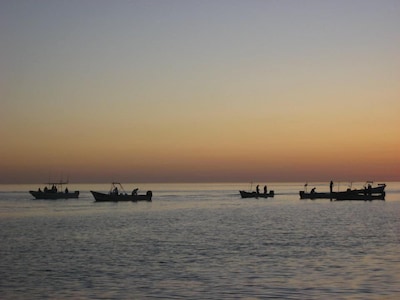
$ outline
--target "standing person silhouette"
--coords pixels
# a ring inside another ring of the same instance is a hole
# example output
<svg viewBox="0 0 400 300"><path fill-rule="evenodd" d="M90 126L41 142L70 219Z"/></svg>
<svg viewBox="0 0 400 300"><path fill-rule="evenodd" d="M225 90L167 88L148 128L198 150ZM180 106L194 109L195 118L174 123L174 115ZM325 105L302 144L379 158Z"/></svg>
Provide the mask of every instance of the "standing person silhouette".
<svg viewBox="0 0 400 300"><path fill-rule="evenodd" d="M333 191L333 185L334 185L332 180L331 182L330 180L330 193L334 192Z"/></svg>
<svg viewBox="0 0 400 300"><path fill-rule="evenodd" d="M259 185L257 185L256 188L256 193L259 194Z"/></svg>

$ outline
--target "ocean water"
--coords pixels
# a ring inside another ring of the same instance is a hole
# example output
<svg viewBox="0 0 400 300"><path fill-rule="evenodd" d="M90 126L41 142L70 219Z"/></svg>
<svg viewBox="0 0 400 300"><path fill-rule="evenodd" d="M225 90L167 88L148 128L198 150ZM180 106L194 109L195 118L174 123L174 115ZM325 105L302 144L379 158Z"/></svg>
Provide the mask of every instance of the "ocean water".
<svg viewBox="0 0 400 300"><path fill-rule="evenodd" d="M81 191L80 199L62 200L33 200L27 191L39 187L28 185L0 185L0 299L269 299L398 299L400 295L400 183L388 183L386 201L359 201L299 200L298 193L304 186L300 183L269 183L268 188L276 191L275 197L266 199L241 199L237 190L250 188L250 184L147 184L139 186L142 192L151 189L153 193L153 202L95 203L89 190L108 191L109 185L69 185L70 191L77 189ZM328 183L316 184L318 191L328 190ZM125 184L126 190L132 190L136 185Z"/></svg>

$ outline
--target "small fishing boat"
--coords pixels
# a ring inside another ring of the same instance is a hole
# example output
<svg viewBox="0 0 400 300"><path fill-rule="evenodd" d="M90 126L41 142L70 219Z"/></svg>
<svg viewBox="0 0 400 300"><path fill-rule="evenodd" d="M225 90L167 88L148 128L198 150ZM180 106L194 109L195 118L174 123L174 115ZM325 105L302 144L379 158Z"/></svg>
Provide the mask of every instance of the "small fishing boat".
<svg viewBox="0 0 400 300"><path fill-rule="evenodd" d="M372 186L373 182L372 181L368 181L364 186L364 188L351 190L353 192L363 194L379 194L384 193L384 192L386 185L387 184L382 183L376 184L378 185L374 187Z"/></svg>
<svg viewBox="0 0 400 300"><path fill-rule="evenodd" d="M247 192L242 190L238 191L240 192L241 198L263 198L274 197L274 192L275 191L271 190L267 193L258 193L255 191L251 192Z"/></svg>
<svg viewBox="0 0 400 300"><path fill-rule="evenodd" d="M68 183L68 181L64 182L60 181L58 182L50 182L44 187L43 192L40 188L36 191L32 190L28 192L36 199L56 200L57 199L69 199L78 198L79 196L79 191L69 192L68 188L63 189L63 185L69 184Z"/></svg>
<svg viewBox="0 0 400 300"><path fill-rule="evenodd" d="M300 199L335 199L337 194L336 192L329 193L317 192L312 192L308 193L304 191L299 191Z"/></svg>
<svg viewBox="0 0 400 300"><path fill-rule="evenodd" d="M247 192L243 190L240 190L239 192L241 196L241 198L263 198L274 197L274 191L272 190L271 189L268 193L267 190L267 186L265 185L263 189L263 192L260 192L259 185L256 186L256 191ZM249 189L252 190L252 188ZM251 185L252 187L252 184Z"/></svg>
<svg viewBox="0 0 400 300"><path fill-rule="evenodd" d="M381 192L383 193L371 194L364 194L358 193L360 194L350 193L340 193L337 195L335 200L338 201L353 200L364 201L381 200L385 200L385 192Z"/></svg>
<svg viewBox="0 0 400 300"><path fill-rule="evenodd" d="M315 192L315 188L312 189L311 192L303 191L299 191L300 199L320 199L343 200L385 200L385 191L386 184L379 184L373 188L372 182L367 182L362 189L353 189L349 188L345 191L331 192ZM307 184L304 185L307 187Z"/></svg>
<svg viewBox="0 0 400 300"><path fill-rule="evenodd" d="M310 200L319 199L343 200L366 200L364 201L371 200L385 200L385 192L379 193L370 194L355 192L354 190L350 190L350 191L339 192L327 193L305 193L304 191L300 191L300 199L312 199Z"/></svg>
<svg viewBox="0 0 400 300"><path fill-rule="evenodd" d="M134 202L139 201L152 201L152 191L147 191L146 194L138 194L138 188L134 189L131 194L126 193L121 183L113 182L111 185L110 191L108 193L104 193L93 191L91 192L96 202L107 202L130 201Z"/></svg>

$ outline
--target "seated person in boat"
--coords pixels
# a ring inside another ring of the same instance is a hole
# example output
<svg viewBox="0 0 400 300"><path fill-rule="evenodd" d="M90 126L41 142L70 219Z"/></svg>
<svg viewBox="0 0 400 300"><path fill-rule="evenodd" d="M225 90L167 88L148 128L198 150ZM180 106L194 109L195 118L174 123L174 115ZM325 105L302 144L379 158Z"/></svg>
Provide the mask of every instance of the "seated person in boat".
<svg viewBox="0 0 400 300"><path fill-rule="evenodd" d="M118 189L116 186L113 190L113 194L118 195Z"/></svg>
<svg viewBox="0 0 400 300"><path fill-rule="evenodd" d="M132 195L137 195L138 194L138 190L140 189L136 188L132 191Z"/></svg>

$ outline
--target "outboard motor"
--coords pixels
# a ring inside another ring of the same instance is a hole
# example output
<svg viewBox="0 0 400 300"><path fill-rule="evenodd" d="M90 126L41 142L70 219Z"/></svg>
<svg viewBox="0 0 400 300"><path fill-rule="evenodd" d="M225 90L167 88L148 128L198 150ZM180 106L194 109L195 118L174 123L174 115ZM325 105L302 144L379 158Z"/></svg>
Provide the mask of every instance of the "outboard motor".
<svg viewBox="0 0 400 300"><path fill-rule="evenodd" d="M152 201L152 191L147 191L146 195L148 196L148 201Z"/></svg>

